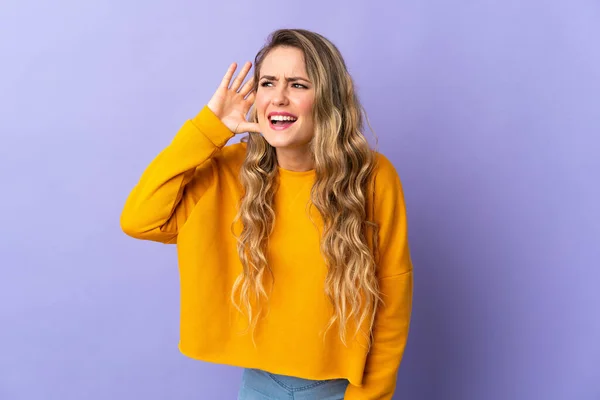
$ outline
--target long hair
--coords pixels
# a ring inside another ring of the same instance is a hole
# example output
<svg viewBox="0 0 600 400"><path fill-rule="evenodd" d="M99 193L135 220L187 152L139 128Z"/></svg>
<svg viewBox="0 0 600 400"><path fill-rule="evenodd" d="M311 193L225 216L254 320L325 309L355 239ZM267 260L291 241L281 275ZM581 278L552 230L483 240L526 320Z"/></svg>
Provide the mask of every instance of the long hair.
<svg viewBox="0 0 600 400"><path fill-rule="evenodd" d="M355 336L360 330L370 346L375 311L381 300L376 275L376 258L373 252L377 247L377 224L367 220L367 206L369 186L375 167L376 157L363 133L364 111L355 92L353 81L337 47L321 35L303 29L280 29L270 35L265 45L256 55L254 65L255 90L257 89L261 64L270 51L281 46L298 48L303 52L307 73L315 88L313 115L315 126L314 136L310 143L316 177L311 192L310 207L315 206L324 220L320 248L328 269L324 290L331 302L334 313L325 329L325 333L337 323L340 340L346 345L346 332L351 323L356 327ZM241 219L243 227L238 238L238 253L243 269L234 284L231 296L233 303L239 311L246 311L249 327L253 332L262 313L264 301L268 299L264 278L272 275L266 257L269 237L273 230L275 214L272 204L278 187L278 164L275 149L259 133L251 133L242 140L247 143L246 157L240 171L240 179L244 192L234 224ZM373 233L373 249L370 249L367 234L368 226ZM249 114L252 121L257 122L256 109Z"/></svg>

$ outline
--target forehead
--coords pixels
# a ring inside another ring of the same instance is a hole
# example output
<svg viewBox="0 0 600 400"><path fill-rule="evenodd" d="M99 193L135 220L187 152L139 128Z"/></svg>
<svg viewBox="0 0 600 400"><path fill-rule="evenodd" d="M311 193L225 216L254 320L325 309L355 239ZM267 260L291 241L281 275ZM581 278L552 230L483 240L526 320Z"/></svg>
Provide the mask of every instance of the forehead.
<svg viewBox="0 0 600 400"><path fill-rule="evenodd" d="M302 51L296 48L288 47L278 47L269 52L263 61L260 71L261 75L272 75L278 77L279 75L290 76L307 76L304 58Z"/></svg>

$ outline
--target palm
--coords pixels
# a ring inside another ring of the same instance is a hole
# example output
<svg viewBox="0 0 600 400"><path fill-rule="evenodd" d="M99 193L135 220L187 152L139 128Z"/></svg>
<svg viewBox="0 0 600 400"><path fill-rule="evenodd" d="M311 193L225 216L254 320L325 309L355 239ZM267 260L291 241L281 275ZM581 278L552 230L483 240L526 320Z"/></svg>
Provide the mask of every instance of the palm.
<svg viewBox="0 0 600 400"><path fill-rule="evenodd" d="M242 83L251 67L251 63L247 62L244 66L230 87L231 79L236 68L235 62L230 66L219 87L207 105L215 114L229 129L235 133L250 132L258 132L258 124L249 122L245 119L247 114L254 101L255 94L252 90L253 86L253 79L249 79L242 87Z"/></svg>

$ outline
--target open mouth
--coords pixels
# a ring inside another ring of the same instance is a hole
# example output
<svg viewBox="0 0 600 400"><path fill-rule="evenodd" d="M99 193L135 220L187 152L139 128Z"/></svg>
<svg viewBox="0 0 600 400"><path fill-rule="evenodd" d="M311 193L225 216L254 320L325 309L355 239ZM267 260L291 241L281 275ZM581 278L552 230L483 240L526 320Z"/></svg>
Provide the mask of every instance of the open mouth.
<svg viewBox="0 0 600 400"><path fill-rule="evenodd" d="M298 118L294 116L290 115L269 115L269 122L272 129L279 130L286 129L292 125L296 122Z"/></svg>

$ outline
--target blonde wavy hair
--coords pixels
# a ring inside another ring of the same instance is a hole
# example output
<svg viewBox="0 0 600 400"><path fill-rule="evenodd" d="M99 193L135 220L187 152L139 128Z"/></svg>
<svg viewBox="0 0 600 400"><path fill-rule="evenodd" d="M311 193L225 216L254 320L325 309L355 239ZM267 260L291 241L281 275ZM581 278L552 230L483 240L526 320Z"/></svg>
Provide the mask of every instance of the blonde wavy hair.
<svg viewBox="0 0 600 400"><path fill-rule="evenodd" d="M320 249L328 268L325 284L325 291L333 306L334 312L324 333L337 323L341 341L346 345L346 332L351 319L356 323L355 336L366 322L367 332L362 331L369 346L372 340L372 327L376 309L381 300L376 275L376 259L369 246L366 232L370 226L373 232L373 249L377 248L377 224L367 220L366 206L368 190L375 166L375 156L362 132L364 111L356 95L353 82L338 48L320 34L300 29L281 29L272 33L264 46L256 55L254 65L255 91L258 84L261 64L270 51L281 46L298 48L303 52L308 75L315 88L313 115L315 126L314 136L310 144L315 168L316 179L311 191L310 207L315 206L323 219L324 227L321 239ZM236 308L248 315L248 329L254 330L263 310L263 302L269 298L264 285L265 274L273 277L266 258L269 237L273 230L275 215L272 205L278 185L278 165L275 149L259 133L251 133L241 140L247 144L247 153L240 172L240 179L244 192L234 224L241 220L243 228L237 239L239 257L244 270L234 283L231 298ZM257 122L256 109L250 111L250 120Z"/></svg>

